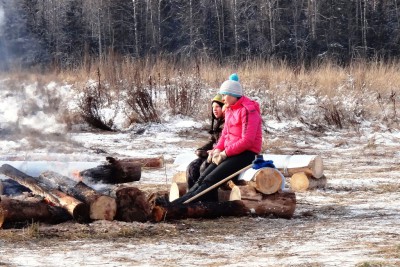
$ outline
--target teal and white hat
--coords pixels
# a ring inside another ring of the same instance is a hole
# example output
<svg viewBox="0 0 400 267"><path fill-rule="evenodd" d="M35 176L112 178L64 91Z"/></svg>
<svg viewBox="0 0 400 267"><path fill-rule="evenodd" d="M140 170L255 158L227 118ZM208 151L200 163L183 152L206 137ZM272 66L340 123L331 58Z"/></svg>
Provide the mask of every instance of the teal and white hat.
<svg viewBox="0 0 400 267"><path fill-rule="evenodd" d="M219 94L226 95L231 95L231 96L239 98L240 97L243 95L243 92L241 84L237 81L233 80L226 80L225 83L224 81L220 87Z"/></svg>

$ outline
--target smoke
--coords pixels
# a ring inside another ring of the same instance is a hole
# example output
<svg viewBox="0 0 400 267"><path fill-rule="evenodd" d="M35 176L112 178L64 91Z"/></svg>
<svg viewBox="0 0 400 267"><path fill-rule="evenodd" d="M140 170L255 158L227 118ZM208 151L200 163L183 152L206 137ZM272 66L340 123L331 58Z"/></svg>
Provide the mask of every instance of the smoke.
<svg viewBox="0 0 400 267"><path fill-rule="evenodd" d="M4 10L1 4L0 6L0 37L2 34L2 27L3 29L5 15L4 14Z"/></svg>

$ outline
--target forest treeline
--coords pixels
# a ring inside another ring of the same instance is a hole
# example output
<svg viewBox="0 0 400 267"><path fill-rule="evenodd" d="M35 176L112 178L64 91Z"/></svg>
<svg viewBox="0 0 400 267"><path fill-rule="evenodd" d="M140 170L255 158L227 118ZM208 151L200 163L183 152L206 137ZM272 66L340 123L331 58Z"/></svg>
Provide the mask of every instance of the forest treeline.
<svg viewBox="0 0 400 267"><path fill-rule="evenodd" d="M222 62L238 62L249 59L276 60L284 60L289 63L307 65L328 59L341 65L346 65L354 60L367 59L392 60L400 56L400 3L396 0L62 0L0 0L0 60L3 68L8 68L17 60L21 66L42 65L63 68L73 68L87 61L105 58L111 54L137 58L152 57L171 57L179 59L210 59Z"/></svg>

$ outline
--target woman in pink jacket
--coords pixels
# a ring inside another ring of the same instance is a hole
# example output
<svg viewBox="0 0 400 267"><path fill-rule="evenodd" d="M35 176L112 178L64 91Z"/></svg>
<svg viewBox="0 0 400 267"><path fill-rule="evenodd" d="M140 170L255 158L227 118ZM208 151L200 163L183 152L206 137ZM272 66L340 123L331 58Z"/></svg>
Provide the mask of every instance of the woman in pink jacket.
<svg viewBox="0 0 400 267"><path fill-rule="evenodd" d="M244 96L241 84L237 81L229 79L222 84L218 93L223 95L224 104L226 108L225 113L225 124L219 140L214 150L209 151L209 155L208 160L212 162L206 170L202 173L197 182L185 195L171 203L182 203L230 175L243 168L251 164L257 155L261 152L262 142L262 120L258 103ZM196 199L195 201L217 201L217 188Z"/></svg>

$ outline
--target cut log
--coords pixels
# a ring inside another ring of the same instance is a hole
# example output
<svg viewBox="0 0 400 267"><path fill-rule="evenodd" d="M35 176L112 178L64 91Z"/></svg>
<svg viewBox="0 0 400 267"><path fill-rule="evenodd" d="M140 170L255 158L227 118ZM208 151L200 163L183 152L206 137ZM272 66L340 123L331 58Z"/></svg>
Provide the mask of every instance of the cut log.
<svg viewBox="0 0 400 267"><path fill-rule="evenodd" d="M135 187L124 187L116 191L117 209L116 220L128 222L138 221L139 222L144 222L148 220L151 213L151 206L144 192Z"/></svg>
<svg viewBox="0 0 400 267"><path fill-rule="evenodd" d="M65 208L73 217L76 221L81 222L86 222L90 221L89 212L89 206L82 202L62 192L50 185L45 184L38 179L27 175L24 173L7 164L5 164L0 167L0 172L15 181L24 186L28 188L35 194L42 196L55 205Z"/></svg>
<svg viewBox="0 0 400 267"><path fill-rule="evenodd" d="M262 200L258 201L244 199L240 200L244 203L245 207L251 211L251 214L259 216L267 216L272 215L276 217L289 219L293 217L296 205L296 198L294 192L279 192L269 195L262 195Z"/></svg>
<svg viewBox="0 0 400 267"><path fill-rule="evenodd" d="M322 177L323 173L323 161L320 155L283 155L263 154L263 160L272 160L276 168L286 177L291 177L295 173L300 172L304 172L314 177L314 178L318 178Z"/></svg>
<svg viewBox="0 0 400 267"><path fill-rule="evenodd" d="M325 188L327 183L327 179L326 179L325 175L318 179L306 174L305 172L301 172L293 174L290 180L290 187L293 191L300 192L312 189L321 188Z"/></svg>
<svg viewBox="0 0 400 267"><path fill-rule="evenodd" d="M243 185L239 186L235 186L230 189L225 187L220 187L218 190L218 200L219 202L230 201L233 199L237 199L246 200L261 201L263 197L261 193L257 192L253 186L249 185ZM238 188L234 191L233 188Z"/></svg>
<svg viewBox="0 0 400 267"><path fill-rule="evenodd" d="M179 183L187 183L187 181L186 172L182 171L180 171L173 175L172 182Z"/></svg>
<svg viewBox="0 0 400 267"><path fill-rule="evenodd" d="M236 216L238 217L247 215L251 213L244 205L242 201L229 201L225 202L195 202L186 204L182 204L167 206L154 206L152 213L152 221L157 222L190 218L215 218L227 216Z"/></svg>
<svg viewBox="0 0 400 267"><path fill-rule="evenodd" d="M39 178L43 180L49 184L53 183L59 187L62 191L68 194L89 205L90 209L90 218L93 220L113 220L116 214L117 207L115 199L109 196L107 196L96 191L82 182L77 182L67 177L52 171L48 171L40 174Z"/></svg>
<svg viewBox="0 0 400 267"><path fill-rule="evenodd" d="M155 222L189 218L214 218L226 216L237 216L237 217L249 215L253 215L265 217L268 216L272 216L289 219L292 218L295 210L296 202L295 192L278 192L270 195L262 195L261 200L249 200L245 199L239 200L219 202L196 202L192 203L162 206L154 206L152 213L152 217Z"/></svg>
<svg viewBox="0 0 400 267"><path fill-rule="evenodd" d="M291 192L285 192L279 191L273 194L266 195L256 191L252 186L248 185L238 186L234 186L238 189L234 190L230 190L226 188L219 188L218 191L219 201L228 201L231 199L236 199L240 196L246 207L250 210L256 215L261 216L266 216L271 214L278 217L287 218L291 218L294 214L296 203L295 193ZM236 192L239 191L240 193Z"/></svg>
<svg viewBox="0 0 400 267"><path fill-rule="evenodd" d="M107 157L109 164L100 165L94 168L89 169L79 172L76 178L79 180L89 184L92 183L96 183L100 182L108 184L128 183L129 182L139 181L141 177L141 163L125 161L118 160L111 157Z"/></svg>
<svg viewBox="0 0 400 267"><path fill-rule="evenodd" d="M248 183L251 187L252 186L258 191L264 194L271 194L275 193L281 188L282 182L282 177L279 171L273 168L260 168L262 169L255 170L255 172L252 178Z"/></svg>
<svg viewBox="0 0 400 267"><path fill-rule="evenodd" d="M116 159L112 157L106 157L106 160L110 162L115 161L126 164L132 164L136 163L141 165L142 168L163 168L164 166L164 160L163 156L159 156L161 157L145 158L130 158L120 159Z"/></svg>
<svg viewBox="0 0 400 267"><path fill-rule="evenodd" d="M8 228L23 227L33 222L42 222L52 224L56 224L64 222L72 219L71 215L64 209L60 207L47 205L47 204L40 201L35 202L27 201L23 201L2 197L0 200L0 228Z"/></svg>

